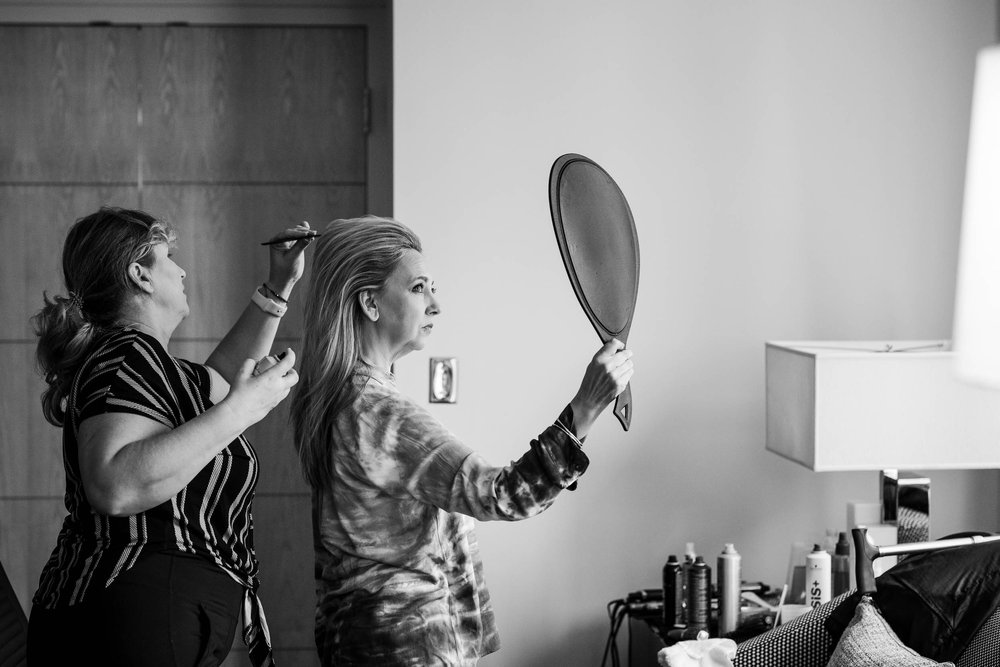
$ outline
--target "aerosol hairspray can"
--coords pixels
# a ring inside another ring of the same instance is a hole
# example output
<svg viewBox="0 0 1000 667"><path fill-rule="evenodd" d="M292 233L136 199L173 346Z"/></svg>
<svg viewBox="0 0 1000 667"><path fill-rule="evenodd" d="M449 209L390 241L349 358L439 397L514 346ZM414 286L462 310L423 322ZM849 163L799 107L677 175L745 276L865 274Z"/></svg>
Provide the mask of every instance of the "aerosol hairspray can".
<svg viewBox="0 0 1000 667"><path fill-rule="evenodd" d="M682 576L682 567L676 555L670 555L663 568L663 627L665 632L675 626L684 624L683 607L683 594L684 590Z"/></svg>
<svg viewBox="0 0 1000 667"><path fill-rule="evenodd" d="M695 546L693 542L686 542L684 558L682 565L682 572L681 576L682 582L682 623L689 624L689 599L688 588L690 567L694 564L696 556Z"/></svg>
<svg viewBox="0 0 1000 667"><path fill-rule="evenodd" d="M807 604L815 608L831 600L831 556L818 543L806 558L806 582Z"/></svg>
<svg viewBox="0 0 1000 667"><path fill-rule="evenodd" d="M711 569L702 556L697 556L688 571L687 600L687 624L689 628L699 628L708 630L710 617L711 603Z"/></svg>
<svg viewBox="0 0 1000 667"><path fill-rule="evenodd" d="M832 587L831 596L836 597L850 589L850 570L849 566L850 544L846 532L840 532L838 541L835 546L835 550L831 560L832 582Z"/></svg>
<svg viewBox="0 0 1000 667"><path fill-rule="evenodd" d="M724 637L736 630L740 621L741 587L741 557L732 543L726 543L717 561L718 596L719 600L718 613L718 637Z"/></svg>

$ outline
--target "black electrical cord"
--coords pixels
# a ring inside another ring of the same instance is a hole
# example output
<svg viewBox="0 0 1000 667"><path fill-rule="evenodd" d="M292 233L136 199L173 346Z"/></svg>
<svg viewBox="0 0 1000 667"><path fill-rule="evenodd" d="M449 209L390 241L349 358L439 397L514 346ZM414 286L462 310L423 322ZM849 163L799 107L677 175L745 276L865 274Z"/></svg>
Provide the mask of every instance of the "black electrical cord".
<svg viewBox="0 0 1000 667"><path fill-rule="evenodd" d="M632 663L632 630L631 615L629 615L629 619L627 623L627 654L628 666L631 667Z"/></svg>
<svg viewBox="0 0 1000 667"><path fill-rule="evenodd" d="M628 607L626 601L622 599L618 599L608 603L607 608L609 619L609 633L600 667L605 667L610 656L611 662L611 667L620 667L621 663L617 645L617 635L623 621L628 615ZM629 648L629 657L631 653L631 648ZM631 643L631 630L629 640Z"/></svg>

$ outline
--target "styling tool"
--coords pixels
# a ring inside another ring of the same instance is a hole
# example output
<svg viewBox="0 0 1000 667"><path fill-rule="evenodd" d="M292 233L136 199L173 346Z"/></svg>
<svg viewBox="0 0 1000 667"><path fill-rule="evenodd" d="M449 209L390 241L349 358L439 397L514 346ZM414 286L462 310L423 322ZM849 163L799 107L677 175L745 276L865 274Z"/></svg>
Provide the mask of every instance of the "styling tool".
<svg viewBox="0 0 1000 667"><path fill-rule="evenodd" d="M322 235L322 233L318 231L309 229L307 234L296 236L283 236L267 241L261 243L261 245L267 246L292 241L297 241L301 239L315 239Z"/></svg>

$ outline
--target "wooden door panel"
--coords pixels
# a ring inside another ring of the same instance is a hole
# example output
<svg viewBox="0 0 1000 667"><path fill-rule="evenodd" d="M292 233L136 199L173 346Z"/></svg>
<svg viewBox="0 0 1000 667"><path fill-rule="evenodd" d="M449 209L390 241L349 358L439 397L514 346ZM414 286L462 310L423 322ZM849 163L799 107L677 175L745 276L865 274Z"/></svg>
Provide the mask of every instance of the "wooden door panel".
<svg viewBox="0 0 1000 667"><path fill-rule="evenodd" d="M191 313L174 333L177 338L221 338L236 320L249 301L252 292L268 275L268 249L259 244L281 230L307 220L318 229L336 217L360 215L364 208L364 188L360 186L219 186L191 184L183 186L151 185L144 189L143 202L149 212L167 220L177 229L179 237L175 256L179 265L187 271L186 287ZM295 291L279 335L294 338L301 336L302 291ZM307 249L307 269L303 280L307 281L311 254Z"/></svg>
<svg viewBox="0 0 1000 667"><path fill-rule="evenodd" d="M141 49L143 98L142 155L144 180L151 182L320 182L363 183L366 176L364 120L365 60L365 31L359 27L243 27L144 27L141 32Z"/></svg>
<svg viewBox="0 0 1000 667"><path fill-rule="evenodd" d="M256 550L260 563L260 596L264 606L272 636L272 643L275 648L314 646L315 588L310 496L301 495L262 495L254 499L254 522Z"/></svg>
<svg viewBox="0 0 1000 667"><path fill-rule="evenodd" d="M172 223L179 233L176 261L188 272L186 286L192 313L174 333L170 352L202 363L248 303L251 292L267 275L267 251L259 242L304 219L321 231L331 219L367 214L368 138L366 134L367 28L360 26L119 26L0 26L0 244L15 249L0 266L0 306L7 315L0 324L0 377L9 378L0 389L0 413L11 417L0 428L0 554L26 610L65 514L61 432L42 419L39 399L44 383L34 370L35 338L28 319L42 306L42 291L65 295L60 264L65 233L74 221L106 204L143 209ZM314 594L310 493L300 473L287 417L293 394L247 433L259 454L261 474L254 506L256 548L261 561L262 596L280 664L318 666L313 640ZM291 347L300 353L304 288L294 293L273 349ZM249 665L240 640L225 665ZM303 285L308 281L312 254L309 250Z"/></svg>
<svg viewBox="0 0 1000 667"><path fill-rule="evenodd" d="M44 293L65 295L61 265L62 250L68 228L78 219L95 211L102 205L136 207L139 192L135 186L49 185L0 185L0 247L18 249L6 254L0 265L0 283L5 287L0 292L0 309L5 315L0 321L0 339L36 340L29 320L42 306Z"/></svg>
<svg viewBox="0 0 1000 667"><path fill-rule="evenodd" d="M49 424L42 415L40 396L46 385L35 369L35 344L31 342L0 343L0 405L0 415L5 416L0 422L0 496L44 496L61 497L65 490L65 477L63 469L61 429Z"/></svg>
<svg viewBox="0 0 1000 667"><path fill-rule="evenodd" d="M293 428L289 418L291 404L296 395L294 387L291 393L265 418L247 430L246 434L256 449L261 466L261 472L257 488L259 493L291 494L296 493L305 494L307 500L311 494L309 487L302 474L297 453L294 446ZM296 343L287 344L300 355L302 347Z"/></svg>
<svg viewBox="0 0 1000 667"><path fill-rule="evenodd" d="M40 575L56 544L56 539L66 513L61 497L57 499L22 499L0 498L0 559L23 608L29 613L31 599L37 589Z"/></svg>
<svg viewBox="0 0 1000 667"><path fill-rule="evenodd" d="M0 26L0 113L0 182L75 182L98 183L135 181L137 174L137 115L138 107L137 30L108 27L63 26Z"/></svg>

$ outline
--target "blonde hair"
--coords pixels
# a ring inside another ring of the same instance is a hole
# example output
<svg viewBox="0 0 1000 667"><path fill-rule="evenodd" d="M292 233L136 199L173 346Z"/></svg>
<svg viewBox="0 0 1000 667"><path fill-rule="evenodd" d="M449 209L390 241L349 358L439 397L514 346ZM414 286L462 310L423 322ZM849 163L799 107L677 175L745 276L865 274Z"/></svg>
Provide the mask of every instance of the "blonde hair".
<svg viewBox="0 0 1000 667"><path fill-rule="evenodd" d="M43 294L43 306L31 319L38 341L36 351L37 364L48 386L40 397L46 421L61 427L65 421L66 399L75 374L96 343L117 326L127 296L138 289L127 277L127 269L134 261L149 267L153 261L152 247L160 243L173 244L176 235L164 222L145 212L111 207L103 207L97 212L77 220L68 232L63 248L62 267L67 296Z"/></svg>
<svg viewBox="0 0 1000 667"><path fill-rule="evenodd" d="M331 482L331 456L333 427L339 414L352 404L358 393L352 377L361 352L360 332L362 317L359 296L365 290L376 292L384 286L406 250L422 251L419 239L408 227L390 218L367 216L359 218L334 220L315 243L311 280L306 292L305 324L300 375L291 409L295 443L305 479L315 489L323 488Z"/></svg>

